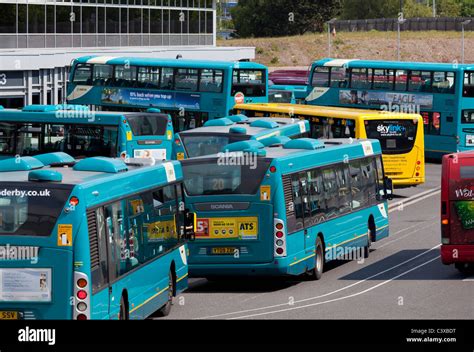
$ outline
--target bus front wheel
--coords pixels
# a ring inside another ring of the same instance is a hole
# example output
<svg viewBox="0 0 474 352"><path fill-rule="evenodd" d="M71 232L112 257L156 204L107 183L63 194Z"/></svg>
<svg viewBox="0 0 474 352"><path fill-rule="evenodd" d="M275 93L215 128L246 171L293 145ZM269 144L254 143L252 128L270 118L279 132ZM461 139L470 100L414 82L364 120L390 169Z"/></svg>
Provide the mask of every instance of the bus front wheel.
<svg viewBox="0 0 474 352"><path fill-rule="evenodd" d="M120 306L119 320L129 320L129 316L128 305L124 296L122 295L121 299Z"/></svg>
<svg viewBox="0 0 474 352"><path fill-rule="evenodd" d="M168 296L167 303L158 310L157 313L158 316L163 317L168 316L171 310L172 305L173 301L174 287L174 278L172 270L170 270L169 275L168 291Z"/></svg>
<svg viewBox="0 0 474 352"><path fill-rule="evenodd" d="M311 279L316 280L320 280L322 276L324 267L324 250L322 241L320 237L318 236L316 241L315 250L315 268L310 271L310 275Z"/></svg>

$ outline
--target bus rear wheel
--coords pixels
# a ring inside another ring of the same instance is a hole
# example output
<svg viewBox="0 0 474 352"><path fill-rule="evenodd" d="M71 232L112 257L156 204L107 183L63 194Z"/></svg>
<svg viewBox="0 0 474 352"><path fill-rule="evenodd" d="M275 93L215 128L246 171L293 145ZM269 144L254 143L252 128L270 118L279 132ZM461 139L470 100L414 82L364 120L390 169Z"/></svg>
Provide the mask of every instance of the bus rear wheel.
<svg viewBox="0 0 474 352"><path fill-rule="evenodd" d="M375 233L376 229L375 230L375 225L372 218L370 219L369 220L368 227L368 231L367 235L368 239L367 245L368 246L364 247L364 257L365 259L369 258L370 254L370 249L372 245L372 243L375 237Z"/></svg>
<svg viewBox="0 0 474 352"><path fill-rule="evenodd" d="M126 301L124 296L122 294L120 305L119 320L129 320L129 316L128 305Z"/></svg>
<svg viewBox="0 0 474 352"><path fill-rule="evenodd" d="M162 317L168 316L171 310L171 308L173 303L174 285L174 277L172 271L173 270L170 270L169 275L168 291L168 296L167 303L163 306L157 311L157 316Z"/></svg>
<svg viewBox="0 0 474 352"><path fill-rule="evenodd" d="M318 236L316 241L315 250L315 266L309 273L311 279L314 280L320 280L322 276L324 268L324 250L322 241L320 237Z"/></svg>

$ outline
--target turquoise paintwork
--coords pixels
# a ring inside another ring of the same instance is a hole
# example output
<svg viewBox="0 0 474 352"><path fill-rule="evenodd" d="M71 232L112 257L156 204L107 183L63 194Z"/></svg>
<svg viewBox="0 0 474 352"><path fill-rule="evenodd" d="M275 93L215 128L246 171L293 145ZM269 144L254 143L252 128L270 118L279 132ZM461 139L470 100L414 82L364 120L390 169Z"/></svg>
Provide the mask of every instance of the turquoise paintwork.
<svg viewBox="0 0 474 352"><path fill-rule="evenodd" d="M375 203L356 209L332 219L315 224L307 225L302 229L289 233L287 218L290 204L285 196L283 179L295 173L316 168L322 168L334 164L345 165L348 161L371 156L381 157L381 147L377 140L358 141L338 140L305 140L301 141L293 140L279 147L265 148L266 156L258 159L258 162L269 161L269 167L256 194L235 194L186 196L187 205L198 217L197 233L204 228L214 219L223 224L232 222L235 218L250 217L258 217L257 239L220 239L198 236L196 240L189 245L190 250L189 269L191 277L274 275L299 275L315 268L315 243L318 235L322 238L326 252L326 261L333 260L332 253L339 250L360 249L368 245L369 221L373 219L376 229L372 239L376 241L388 237L388 205L386 199L379 199ZM286 235L286 254L279 257L274 251L274 221L281 221ZM201 160L208 162L216 161L216 155L182 161L186 179L186 167ZM212 255L212 249L221 247L238 249L238 256L233 252L227 255ZM248 145L242 144L233 146L233 151L247 149ZM262 192L270 191L266 198L262 198ZM209 236L213 233L213 229L207 228ZM366 144L371 144L368 152Z"/></svg>
<svg viewBox="0 0 474 352"><path fill-rule="evenodd" d="M45 165L41 161L35 158L31 157L23 157L19 158L11 158L3 160L0 160L0 172L17 171L26 171L41 168Z"/></svg>
<svg viewBox="0 0 474 352"><path fill-rule="evenodd" d="M122 156L131 158L135 157L135 152L142 150L165 150L166 159L170 159L172 154L172 139L174 132L172 121L170 116L166 114L152 113L97 112L89 110L86 106L72 105L31 105L25 106L22 110L8 109L0 110L0 122L31 123L42 125L47 124L68 125L72 125L85 127L90 126L116 126L118 130L117 145L117 153L114 157ZM149 115L158 116L166 121L166 129L163 135L134 135L132 130L128 121L128 116L143 115ZM16 155L25 156L19 151L13 154L0 151L0 159L9 158ZM58 158L58 153L53 153L46 158ZM57 162L65 162L59 158ZM0 125L0 132L2 132L2 125ZM109 157L110 155L96 155ZM38 153L44 153L43 150ZM38 154L33 152L32 155Z"/></svg>
<svg viewBox="0 0 474 352"><path fill-rule="evenodd" d="M302 120L286 118L249 118L244 115L236 115L213 120L207 122L204 127L178 133L175 136L175 142L173 145L173 159L181 160L189 157L185 144L185 136L202 136L204 144L211 137L219 137L228 138L232 144L235 140L242 141L257 141L263 144L270 143L277 143L282 140L271 140L274 142L268 142L269 138L278 137L298 138L306 135L310 130L310 123L306 120ZM206 155L204 150L201 155ZM181 154L181 158L177 157Z"/></svg>
<svg viewBox="0 0 474 352"><path fill-rule="evenodd" d="M132 88L136 92L145 94L152 93L156 95L172 95L176 94L180 96L189 94L199 102L197 107L188 105L185 109L185 113L202 113L203 121L223 117L229 114L235 104L234 95L232 91L233 72L238 69L263 70L265 74L265 96L244 96L244 103L268 103L268 70L266 66L252 62L243 62L200 60L122 57L110 58L106 57L99 62L109 65L122 65L171 68L214 69L222 70L224 74L221 92L211 92L205 91L191 92L184 90L176 90L149 88ZM92 56L84 56L73 61L68 87L68 102L78 104L113 107L113 106L133 110L150 108L149 102L142 103L138 100L131 103L116 104L102 100L103 89L109 87L108 85L92 86L80 85L81 89L87 87L87 92L81 92L79 97L72 94L78 86L73 80L76 65L94 63L100 57ZM181 131L178 120L181 107L178 98L174 96L173 106L160 103L151 103L155 107L171 114L176 118L175 125L175 131Z"/></svg>
<svg viewBox="0 0 474 352"><path fill-rule="evenodd" d="M183 181L181 165L175 161L149 166L129 166L127 171L113 173L75 170L70 167L47 167L33 171L38 175L58 173L63 181L48 182L28 180L32 173L28 171L1 172L2 187L39 186L50 189L61 188L70 190L69 199L76 198L79 202L73 207L65 203L50 236L14 236L0 233L0 246L39 246L39 256L36 261L28 260L0 260L0 269L29 268L52 268L52 302L0 302L0 310L18 311L26 319L73 319L73 308L70 298L74 296L73 274L78 273L85 275L89 279L88 293L90 297L90 319L118 319L121 295L127 293L131 319L142 319L154 312L167 302L168 273L174 266L176 281L176 295L187 288L188 269L186 256L187 245L184 241L173 249L132 270L95 292L90 289L91 277L91 249L87 210L146 191ZM59 227L66 224L72 227L72 246L58 246ZM86 159L81 161L83 170L96 169L97 158L88 164ZM101 159L104 164L124 163L111 160Z"/></svg>
<svg viewBox="0 0 474 352"><path fill-rule="evenodd" d="M454 93L424 92L385 90L358 89L359 92L406 94L412 96L429 96L432 101L432 108L407 105L408 112L422 113L440 113L440 125L439 134L430 132L428 119L425 123L425 155L429 158L439 159L443 154L473 150L474 144L469 145L468 141L474 133L474 123L461 123L461 112L466 109L470 110L474 109L474 98L463 97L463 91L464 75L466 71L474 71L474 64L462 64L406 62L355 60L344 61L327 58L313 63L307 88L308 93L305 104L359 108L379 109L383 106L378 103L365 105L340 103L340 91L346 90L358 90L348 87L314 88L311 83L313 79L313 72L316 67L330 66L334 64L340 68L342 64L346 69L357 68L363 68L441 72L451 72L455 74ZM312 97L312 93L316 93L317 89L321 90ZM392 109L398 106L393 104Z"/></svg>
<svg viewBox="0 0 474 352"><path fill-rule="evenodd" d="M33 181L42 182L61 182L62 180L62 174L53 170L34 170L36 171L31 171L28 176L28 181L30 181L35 182Z"/></svg>

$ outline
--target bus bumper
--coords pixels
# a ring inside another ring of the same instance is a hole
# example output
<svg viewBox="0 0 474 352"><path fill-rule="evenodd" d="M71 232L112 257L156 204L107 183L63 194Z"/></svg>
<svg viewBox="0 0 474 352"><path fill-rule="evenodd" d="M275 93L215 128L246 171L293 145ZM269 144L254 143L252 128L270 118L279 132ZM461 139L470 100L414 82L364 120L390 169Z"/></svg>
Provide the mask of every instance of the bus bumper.
<svg viewBox="0 0 474 352"><path fill-rule="evenodd" d="M474 245L441 245L441 255L442 263L447 265L455 263L459 263L474 262Z"/></svg>
<svg viewBox="0 0 474 352"><path fill-rule="evenodd" d="M425 177L417 177L419 178L399 179L392 179L393 184L395 188L401 188L414 187L425 183Z"/></svg>
<svg viewBox="0 0 474 352"><path fill-rule="evenodd" d="M302 261L300 265L292 265L290 258L286 257L284 258L275 258L272 262L264 263L227 264L192 264L190 263L188 268L190 277L218 277L229 276L293 276L300 275L306 271L306 267Z"/></svg>

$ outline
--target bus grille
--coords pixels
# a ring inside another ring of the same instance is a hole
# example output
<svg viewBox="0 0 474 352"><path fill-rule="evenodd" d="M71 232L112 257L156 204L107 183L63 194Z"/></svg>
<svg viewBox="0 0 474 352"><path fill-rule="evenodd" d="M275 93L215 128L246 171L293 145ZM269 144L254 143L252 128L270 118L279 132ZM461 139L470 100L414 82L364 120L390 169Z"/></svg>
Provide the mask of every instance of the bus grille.
<svg viewBox="0 0 474 352"><path fill-rule="evenodd" d="M88 229L89 235L90 253L91 265L91 269L96 268L94 267L99 267L100 262L99 257L99 250L97 232L97 219L95 210L88 210L87 213Z"/></svg>
<svg viewBox="0 0 474 352"><path fill-rule="evenodd" d="M286 175L282 177L284 193L285 201L286 206L287 204L287 217L289 217L295 215L294 207L288 207L289 204L293 204L293 194L292 189L291 176L287 175Z"/></svg>

